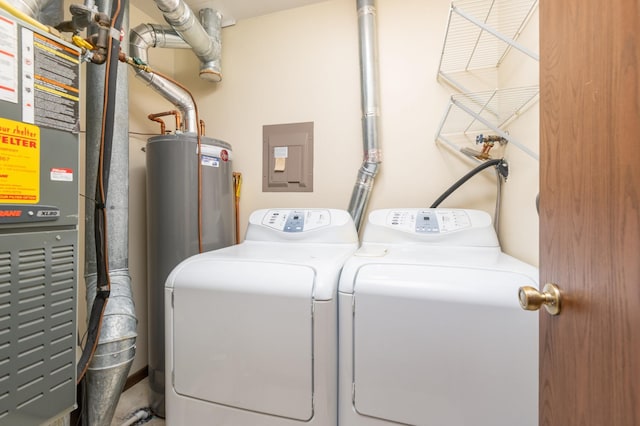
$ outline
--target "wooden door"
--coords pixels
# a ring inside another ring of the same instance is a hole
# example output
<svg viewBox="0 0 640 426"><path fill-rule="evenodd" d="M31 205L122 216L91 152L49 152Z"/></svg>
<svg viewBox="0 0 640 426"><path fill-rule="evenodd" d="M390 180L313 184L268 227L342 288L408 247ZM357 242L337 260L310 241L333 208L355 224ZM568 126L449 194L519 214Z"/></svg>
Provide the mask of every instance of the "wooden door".
<svg viewBox="0 0 640 426"><path fill-rule="evenodd" d="M564 307L560 315L553 317L540 310L540 425L565 426L640 426L640 0L589 1L579 0L540 0L541 168L540 219L541 283L556 282L562 290Z"/></svg>

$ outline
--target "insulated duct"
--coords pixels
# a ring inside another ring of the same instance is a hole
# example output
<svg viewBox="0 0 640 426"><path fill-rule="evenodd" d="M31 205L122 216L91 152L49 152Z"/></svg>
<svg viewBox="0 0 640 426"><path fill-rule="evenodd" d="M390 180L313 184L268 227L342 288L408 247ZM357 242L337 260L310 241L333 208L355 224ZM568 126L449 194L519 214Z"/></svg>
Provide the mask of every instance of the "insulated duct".
<svg viewBox="0 0 640 426"><path fill-rule="evenodd" d="M42 23L49 26L54 27L59 23L63 21L64 17L64 13L63 0L48 0L50 1L45 1L45 3L40 11L39 16L36 18Z"/></svg>
<svg viewBox="0 0 640 426"><path fill-rule="evenodd" d="M137 323L131 289L131 280L128 269L128 155L129 151L128 84L126 64L118 63L117 88L115 98L114 121L105 125L113 128L113 142L109 172L109 190L106 204L108 245L108 264L111 289L103 319L97 348L85 376L83 419L83 424L94 426L109 426L111 422L135 355L136 329ZM86 194L95 194L102 127L102 121L106 65L87 64L86 120L87 124L86 145ZM85 205L85 278L87 289L87 300L89 313L97 291L97 263L93 233L95 200L87 198ZM114 1L105 0L97 2L99 10L111 15ZM128 2L124 2L124 17L122 25L124 30L128 30ZM126 51L126 43L120 47Z"/></svg>
<svg viewBox="0 0 640 426"><path fill-rule="evenodd" d="M181 125L183 131L189 133L197 133L197 124L195 106L189 94L177 85L154 73L135 68L136 76L144 81L154 90L170 102L180 111L182 120ZM172 28L149 24L142 24L130 30L130 56L143 63L148 65L148 49L152 47L185 48L189 47Z"/></svg>
<svg viewBox="0 0 640 426"><path fill-rule="evenodd" d="M166 21L192 49L201 62L200 71L200 77L211 82L220 82L222 77L220 67L221 43L220 39L221 29L221 17L220 13L211 9L203 9L200 14L202 26L191 9L183 0L155 0Z"/></svg>
<svg viewBox="0 0 640 426"><path fill-rule="evenodd" d="M182 1L161 1L157 0L156 3L171 27L148 24L141 24L130 31L130 56L139 63L148 64L148 49L152 47L177 48L191 48L201 61L200 76L204 79L215 82L221 81L220 61L221 45L221 14L213 9L204 9L200 11L200 17L202 24L196 19L192 10ZM193 101L186 91L172 82L154 73L135 67L136 77L143 80L154 90L170 102L180 111L182 118L181 128L185 133L197 133L198 126Z"/></svg>
<svg viewBox="0 0 640 426"><path fill-rule="evenodd" d="M8 2L16 9L26 14L32 18L37 19L41 11L52 0L13 0Z"/></svg>
<svg viewBox="0 0 640 426"><path fill-rule="evenodd" d="M63 0L10 0L5 2L2 8L14 15L45 31L50 32L53 27L63 20L64 13Z"/></svg>
<svg viewBox="0 0 640 426"><path fill-rule="evenodd" d="M359 51L361 82L361 106L363 115L362 122L364 160L359 170L357 178L348 209L358 230L362 224L362 217L366 210L376 175L377 175L382 156L378 141L379 129L378 70L376 22L376 11L375 0L357 0L359 39Z"/></svg>

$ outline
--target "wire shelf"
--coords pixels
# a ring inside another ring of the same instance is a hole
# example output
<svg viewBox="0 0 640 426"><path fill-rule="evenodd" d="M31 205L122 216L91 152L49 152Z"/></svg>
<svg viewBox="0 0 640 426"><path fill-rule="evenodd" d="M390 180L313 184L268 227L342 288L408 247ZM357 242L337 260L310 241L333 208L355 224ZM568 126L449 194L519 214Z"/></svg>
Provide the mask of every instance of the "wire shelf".
<svg viewBox="0 0 640 426"><path fill-rule="evenodd" d="M539 160L538 154L516 140L504 130L510 123L539 100L539 86L528 86L515 88L499 89L491 91L455 94L451 98L437 132L435 139L446 143L455 149L469 154L470 147L474 146L476 138L479 134L488 135L497 135L514 145L533 158Z"/></svg>
<svg viewBox="0 0 640 426"><path fill-rule="evenodd" d="M540 60L538 55L516 41L538 4L538 0L454 0L451 4L449 19L438 72L438 76L458 87L460 91L468 91L458 82L460 78L455 75L471 71L498 67L513 47L536 61Z"/></svg>

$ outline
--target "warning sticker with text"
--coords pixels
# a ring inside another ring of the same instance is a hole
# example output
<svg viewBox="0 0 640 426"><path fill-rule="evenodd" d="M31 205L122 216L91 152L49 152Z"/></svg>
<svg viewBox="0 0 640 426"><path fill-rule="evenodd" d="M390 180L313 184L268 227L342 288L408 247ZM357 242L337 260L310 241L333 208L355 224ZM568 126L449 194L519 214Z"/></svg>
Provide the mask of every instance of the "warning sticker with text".
<svg viewBox="0 0 640 426"><path fill-rule="evenodd" d="M17 91L18 85L18 68L17 45L17 26L15 22L0 15L0 100L8 101L13 103L17 103L18 95Z"/></svg>
<svg viewBox="0 0 640 426"><path fill-rule="evenodd" d="M62 130L74 132L78 131L79 97L79 72L78 68L79 60L77 52L70 48L58 42L34 32L33 36L34 64L33 72L34 78L35 124Z"/></svg>
<svg viewBox="0 0 640 426"><path fill-rule="evenodd" d="M40 192L40 130L38 126L12 120L0 118L0 203L36 204L39 200Z"/></svg>

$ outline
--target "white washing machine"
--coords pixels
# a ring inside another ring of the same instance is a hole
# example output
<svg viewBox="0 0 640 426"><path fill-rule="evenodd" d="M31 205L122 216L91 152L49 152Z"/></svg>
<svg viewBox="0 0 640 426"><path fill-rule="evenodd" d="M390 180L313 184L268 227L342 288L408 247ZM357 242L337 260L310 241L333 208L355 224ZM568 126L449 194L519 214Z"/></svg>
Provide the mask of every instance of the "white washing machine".
<svg viewBox="0 0 640 426"><path fill-rule="evenodd" d="M488 214L479 211L446 209L390 209L373 211L368 217L361 247L344 266L339 285L339 426L369 426L394 424L432 426L538 426L538 317L521 311L518 300L518 289L522 284L537 287L538 273L537 269L502 253Z"/></svg>
<svg viewBox="0 0 640 426"><path fill-rule="evenodd" d="M337 419L337 286L342 266L358 247L358 235L351 217L346 211L329 209L274 209L256 211L250 217L245 241L238 245L194 256L179 264L168 277L165 290L166 334L166 417L168 425L265 426L313 425L335 426Z"/></svg>

